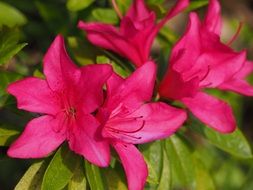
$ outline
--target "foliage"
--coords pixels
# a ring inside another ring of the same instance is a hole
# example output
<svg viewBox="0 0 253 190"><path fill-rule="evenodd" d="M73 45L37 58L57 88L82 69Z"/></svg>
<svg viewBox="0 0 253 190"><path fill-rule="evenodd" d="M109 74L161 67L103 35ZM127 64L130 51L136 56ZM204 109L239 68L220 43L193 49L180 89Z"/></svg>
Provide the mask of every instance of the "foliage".
<svg viewBox="0 0 253 190"><path fill-rule="evenodd" d="M0 180L0 190L6 190L10 189L21 190L25 189L30 190L40 189L45 190L77 190L81 189L102 190L127 189L125 176L118 157L114 155L109 168L100 168L90 163L74 153L64 144L53 154L42 160L29 160L25 162L21 161L14 164L17 160L6 157L6 152L8 147L20 133L32 114L17 109L14 99L7 94L6 88L10 83L22 78L26 75L31 75L43 77L41 66L41 58L56 34L61 33L67 38L67 46L72 58L79 65L85 65L93 63L111 63L117 73L127 77L133 69L127 60L111 52L97 47L90 44L81 31L76 28L78 20L93 21L98 21L110 24L118 25L120 20L112 7L110 1L102 0L72 0L62 1L38 0L34 1L26 0L6 0L0 3ZM249 129L252 125L252 121L249 121L246 109L252 110L252 99L237 98L232 92L220 95L232 104L238 120L238 128L234 133L226 135L218 133L198 122L196 118L191 115L186 124L175 134L171 138L137 146L143 154L148 167L149 173L145 189L150 190L170 190L180 189L213 190L217 189L230 190L240 189L245 190L252 189L253 166L251 146L253 141L253 133ZM158 72L161 77L167 64L167 60L172 46L178 40L179 36L169 25L163 28L158 35L159 53L156 48L151 54L158 63ZM167 9L163 0L148 0L149 5L161 18ZM201 10L209 2L205 0L194 0L185 12ZM122 13L125 13L131 1L124 1L116 0ZM252 38L253 29L246 25L243 38Z"/></svg>

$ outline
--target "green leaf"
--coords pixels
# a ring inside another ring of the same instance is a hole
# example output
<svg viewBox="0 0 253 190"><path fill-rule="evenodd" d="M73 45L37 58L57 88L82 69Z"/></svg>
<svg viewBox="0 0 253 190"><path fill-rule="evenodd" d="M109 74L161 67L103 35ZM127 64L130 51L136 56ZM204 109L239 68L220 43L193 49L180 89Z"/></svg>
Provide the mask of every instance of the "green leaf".
<svg viewBox="0 0 253 190"><path fill-rule="evenodd" d="M252 153L251 148L248 142L242 132L238 129L233 132L234 133L226 134L222 134L218 132L217 132L210 128L206 126L193 126L195 127L190 127L200 133L201 135L211 143L221 149L235 156L242 158L252 158Z"/></svg>
<svg viewBox="0 0 253 190"><path fill-rule="evenodd" d="M77 62L81 65L93 64L96 62L96 58L97 56L102 54L102 52L97 48L91 44L86 40L82 40L78 38L74 37L69 37L68 40L68 44L73 55Z"/></svg>
<svg viewBox="0 0 253 190"><path fill-rule="evenodd" d="M109 168L107 168L102 171L104 171L104 175L106 179L107 184L108 184L107 188L109 189L107 190L117 190L115 189L122 190L127 190L127 187L124 181L121 177L119 171L120 170Z"/></svg>
<svg viewBox="0 0 253 190"><path fill-rule="evenodd" d="M194 189L195 179L193 163L191 150L189 146L189 142L188 142L180 136L178 135L173 135L165 141L166 145L165 143L166 150L170 164L172 168L172 173L173 177L176 177L178 183L182 186L192 189ZM175 182L177 181L173 180L175 184Z"/></svg>
<svg viewBox="0 0 253 190"><path fill-rule="evenodd" d="M92 164L85 160L85 166L86 176L91 190L104 190L106 189L104 183L105 183L101 173L100 168L99 168L96 166Z"/></svg>
<svg viewBox="0 0 253 190"><path fill-rule="evenodd" d="M39 70L37 69L33 72L33 76L38 78L45 79L45 78L44 74Z"/></svg>
<svg viewBox="0 0 253 190"><path fill-rule="evenodd" d="M171 176L171 172L170 165L167 154L166 155L166 151L167 150L163 149L163 157L162 166L162 170L159 182L159 186L158 184L157 190L170 190L171 188L171 181L172 183L171 178L172 180Z"/></svg>
<svg viewBox="0 0 253 190"><path fill-rule="evenodd" d="M7 146L17 137L20 132L16 130L10 129L5 126L0 126L0 146Z"/></svg>
<svg viewBox="0 0 253 190"><path fill-rule="evenodd" d="M43 176L46 169L47 164L46 161L40 161L31 165L29 169L26 172L19 182L16 186L14 190L39 190L41 189L41 185Z"/></svg>
<svg viewBox="0 0 253 190"><path fill-rule="evenodd" d="M159 179L161 175L162 167L163 156L162 149L162 142L160 141L155 141L155 142L139 145L139 149L142 153L144 157L148 167L149 173L148 177L147 182L150 183L150 188L156 187L159 182Z"/></svg>
<svg viewBox="0 0 253 190"><path fill-rule="evenodd" d="M68 10L76 12L74 11L78 11L86 8L92 4L95 0L68 0L67 2L67 6Z"/></svg>
<svg viewBox="0 0 253 190"><path fill-rule="evenodd" d="M19 37L19 33L17 29L11 29L4 27L3 26L0 30L0 65L4 64L8 61L24 47L28 44L24 43L18 44Z"/></svg>
<svg viewBox="0 0 253 190"><path fill-rule="evenodd" d="M26 17L18 10L15 8L6 3L2 2L0 2L0 27L4 25L11 27L16 26L24 25L27 21Z"/></svg>
<svg viewBox="0 0 253 190"><path fill-rule="evenodd" d="M216 189L212 178L205 166L202 162L197 156L193 156L194 165L196 180L196 190L204 190L202 189L209 190L214 190Z"/></svg>
<svg viewBox="0 0 253 190"><path fill-rule="evenodd" d="M68 190L85 190L86 188L86 180L84 172L84 168L81 165L81 161L79 165L78 164L74 172L74 174L68 185Z"/></svg>
<svg viewBox="0 0 253 190"><path fill-rule="evenodd" d="M79 164L80 160L80 157L76 155L64 144L61 148L60 147L54 156L47 169L43 178L42 186L41 190L60 190L66 186L68 184L72 177L77 164Z"/></svg>
<svg viewBox="0 0 253 190"><path fill-rule="evenodd" d="M1 83L0 88L0 108L4 106L7 99L9 95L8 93L7 95L6 89L7 87L10 83L15 81L21 78L22 76L18 74L14 73L7 72L1 71L0 72L0 79Z"/></svg>
<svg viewBox="0 0 253 190"><path fill-rule="evenodd" d="M96 63L101 64L110 63L113 68L114 72L115 72L119 75L123 77L125 77L129 76L130 73L128 72L119 65L117 64L113 61L107 57L105 56L97 56L96 59Z"/></svg>
<svg viewBox="0 0 253 190"><path fill-rule="evenodd" d="M97 21L109 24L117 24L119 20L119 19L117 15L113 9L105 8L97 8L92 11L92 15L96 21Z"/></svg>
<svg viewBox="0 0 253 190"><path fill-rule="evenodd" d="M196 1L191 1L190 4L187 9L188 12L193 11L200 8L205 6L209 4L207 3L210 1L206 0L194 0Z"/></svg>

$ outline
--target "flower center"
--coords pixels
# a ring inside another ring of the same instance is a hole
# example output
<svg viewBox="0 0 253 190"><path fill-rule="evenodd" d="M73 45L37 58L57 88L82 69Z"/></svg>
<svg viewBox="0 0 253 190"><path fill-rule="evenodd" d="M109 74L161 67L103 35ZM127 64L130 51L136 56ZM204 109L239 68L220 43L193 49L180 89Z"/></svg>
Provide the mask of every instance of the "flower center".
<svg viewBox="0 0 253 190"><path fill-rule="evenodd" d="M74 118L76 117L76 112L77 112L75 108L71 106L72 107L67 108L65 111L66 115L71 117Z"/></svg>

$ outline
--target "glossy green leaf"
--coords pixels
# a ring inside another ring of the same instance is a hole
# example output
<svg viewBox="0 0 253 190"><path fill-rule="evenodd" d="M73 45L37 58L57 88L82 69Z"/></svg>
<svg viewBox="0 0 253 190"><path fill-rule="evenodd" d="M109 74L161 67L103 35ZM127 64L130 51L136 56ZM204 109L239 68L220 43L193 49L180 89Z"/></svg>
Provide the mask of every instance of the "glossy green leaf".
<svg viewBox="0 0 253 190"><path fill-rule="evenodd" d="M74 172L74 174L70 181L68 185L68 190L85 190L86 188L87 183L86 180L85 176L84 169L81 164L81 161L80 164L76 166L76 168Z"/></svg>
<svg viewBox="0 0 253 190"><path fill-rule="evenodd" d="M68 10L73 11L78 11L86 8L92 4L95 0L68 0L67 2L67 6Z"/></svg>
<svg viewBox="0 0 253 190"><path fill-rule="evenodd" d="M195 187L195 182L194 167L193 163L191 150L189 146L189 142L188 142L180 136L178 135L174 135L172 136L166 140L166 145L165 143L166 150L170 164L172 168L172 173L173 177L176 177L178 183L183 186L192 189L196 188ZM175 180L173 180L174 182L175 184Z"/></svg>
<svg viewBox="0 0 253 190"><path fill-rule="evenodd" d="M0 146L8 146L13 140L14 139L17 137L20 132L16 130L7 128L6 126L0 126Z"/></svg>
<svg viewBox="0 0 253 190"><path fill-rule="evenodd" d="M33 72L33 76L38 78L45 79L45 77L43 73L37 69Z"/></svg>
<svg viewBox="0 0 253 190"><path fill-rule="evenodd" d="M172 180L171 175L170 163L165 149L163 149L163 157L162 166L162 170L159 182L159 184L157 188L157 190L170 190L171 188L171 184Z"/></svg>
<svg viewBox="0 0 253 190"><path fill-rule="evenodd" d="M125 15L130 6L132 2L132 0L123 0L125 1L121 0L116 0L117 6L118 6L120 11L122 15Z"/></svg>
<svg viewBox="0 0 253 190"><path fill-rule="evenodd" d="M0 27L4 25L11 27L16 26L24 25L27 21L26 17L18 10L10 5L6 3L2 2L0 2Z"/></svg>
<svg viewBox="0 0 253 190"><path fill-rule="evenodd" d="M113 9L105 8L97 8L92 11L92 15L96 21L97 21L109 24L117 24L119 20L119 19L117 15Z"/></svg>
<svg viewBox="0 0 253 190"><path fill-rule="evenodd" d="M24 43L18 44L19 37L19 33L17 29L10 29L5 27L1 27L3 28L0 28L0 65L7 63L7 62L25 46L28 44Z"/></svg>
<svg viewBox="0 0 253 190"><path fill-rule="evenodd" d="M148 167L149 173L147 181L149 184L150 188L152 188L156 187L159 182L160 174L161 176L162 166L163 157L162 148L162 142L160 141L155 141L155 142L139 145L139 148L142 153L144 157Z"/></svg>
<svg viewBox="0 0 253 190"><path fill-rule="evenodd" d="M66 186L68 184L72 177L77 164L80 162L80 157L76 155L64 144L61 148L60 147L54 156L47 169L43 178L42 186L41 190L60 190Z"/></svg>
<svg viewBox="0 0 253 190"><path fill-rule="evenodd" d="M18 74L14 73L7 72L1 71L0 72L0 79L1 83L0 88L0 108L4 106L7 99L9 95L6 91L7 86L12 82L13 82L21 78L22 76Z"/></svg>
<svg viewBox="0 0 253 190"><path fill-rule="evenodd" d="M77 62L78 63L81 65L94 64L96 61L96 57L102 53L99 49L90 44L87 40L82 40L78 38L74 37L69 37L68 40L68 44L73 55L73 56Z"/></svg>
<svg viewBox="0 0 253 190"><path fill-rule="evenodd" d="M117 190L115 189L123 190L127 190L127 187L125 181L124 183L124 179L121 178L119 170L110 168L107 168L103 170L105 172L103 172L106 179L107 189L110 190Z"/></svg>
<svg viewBox="0 0 253 190"><path fill-rule="evenodd" d="M206 168L202 161L197 157L195 156L193 156L194 165L196 180L196 190L204 190L202 189L209 190L214 190L216 189L212 178L209 172ZM202 158L205 159L205 157Z"/></svg>
<svg viewBox="0 0 253 190"><path fill-rule="evenodd" d="M31 165L29 169L26 172L19 182L16 186L14 190L39 190L41 189L41 185L44 173L46 169L47 164L46 161L40 161Z"/></svg>
<svg viewBox="0 0 253 190"><path fill-rule="evenodd" d="M85 170L87 179L91 190L106 190L106 188L104 184L105 182L102 176L102 171L101 173L100 168L92 164L85 160Z"/></svg>
<svg viewBox="0 0 253 190"><path fill-rule="evenodd" d="M201 8L209 4L207 3L210 1L206 0L194 0L196 1L191 1L190 4L187 9L188 12L193 11L197 9Z"/></svg>
<svg viewBox="0 0 253 190"><path fill-rule="evenodd" d="M119 75L123 77L125 77L129 76L129 72L121 67L121 66L117 64L113 61L107 57L105 56L97 56L96 61L96 63L101 64L110 63L113 68L114 72L115 72Z"/></svg>
<svg viewBox="0 0 253 190"><path fill-rule="evenodd" d="M242 158L252 158L252 151L250 146L247 140L241 131L237 128L233 133L227 134L222 134L204 125L194 117L191 117L192 121L192 125L188 127L194 130L200 134L211 143L217 147L235 156Z"/></svg>

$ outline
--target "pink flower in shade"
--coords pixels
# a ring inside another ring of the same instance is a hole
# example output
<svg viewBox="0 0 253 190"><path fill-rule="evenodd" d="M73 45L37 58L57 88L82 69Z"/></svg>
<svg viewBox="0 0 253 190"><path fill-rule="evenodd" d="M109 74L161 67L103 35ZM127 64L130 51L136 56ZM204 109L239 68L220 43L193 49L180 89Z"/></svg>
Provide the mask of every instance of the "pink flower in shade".
<svg viewBox="0 0 253 190"><path fill-rule="evenodd" d="M220 6L218 0L210 0L210 1L207 13L203 22L200 21L196 13L191 13L188 27L186 32L173 49L171 55L169 68L165 76L160 85L159 91L161 96L171 99L178 100L184 103L194 115L200 119L204 123L218 131L224 133L232 132L236 127L236 123L233 115L232 110L228 104L203 92L204 88L216 88L224 90L230 90L249 96L253 95L253 87L248 84L245 80L246 76L253 70L253 64L246 61L246 55L245 51L239 52L235 52L229 47L220 42L221 25Z"/></svg>
<svg viewBox="0 0 253 190"><path fill-rule="evenodd" d="M156 72L156 68L154 62L147 62L139 68L128 78L124 79L114 73L106 83L107 87L107 97L104 104L98 111L97 117L101 124L102 137L109 142L119 155L127 176L128 186L130 190L139 190L143 189L148 173L146 164L141 154L134 145L149 142L158 139L165 138L174 133L182 124L186 120L186 115L185 111L170 106L162 102L146 103L151 100L154 86Z"/></svg>
<svg viewBox="0 0 253 190"><path fill-rule="evenodd" d="M21 135L10 147L7 154L12 157L23 158L40 158L46 156L57 148L63 141L67 140L69 144L70 149L79 154L83 155L87 160L100 166L107 166L110 160L109 146L106 142L99 141L99 139L94 137L97 129L100 124L92 114L103 102L103 85L113 72L109 65L92 65L81 68L79 68L71 61L66 52L64 45L64 41L63 37L59 35L55 39L44 58L44 68L45 80L33 77L29 77L13 83L8 86L8 92L17 98L18 108L33 112L39 113L43 115L30 121Z"/></svg>
<svg viewBox="0 0 253 190"><path fill-rule="evenodd" d="M175 5L160 22L156 24L156 16L154 12L149 10L146 6L143 0L134 0L133 4L128 11L126 15L121 21L119 29L111 25L93 22L94 23L87 23L80 21L78 25L79 28L87 32L87 36L90 41L95 45L99 46L103 48L111 50L132 61L135 66L139 67L147 61L149 60L151 46L154 39L160 28L164 25L166 21L170 19L176 15L188 6L190 0L178 0Z"/></svg>

